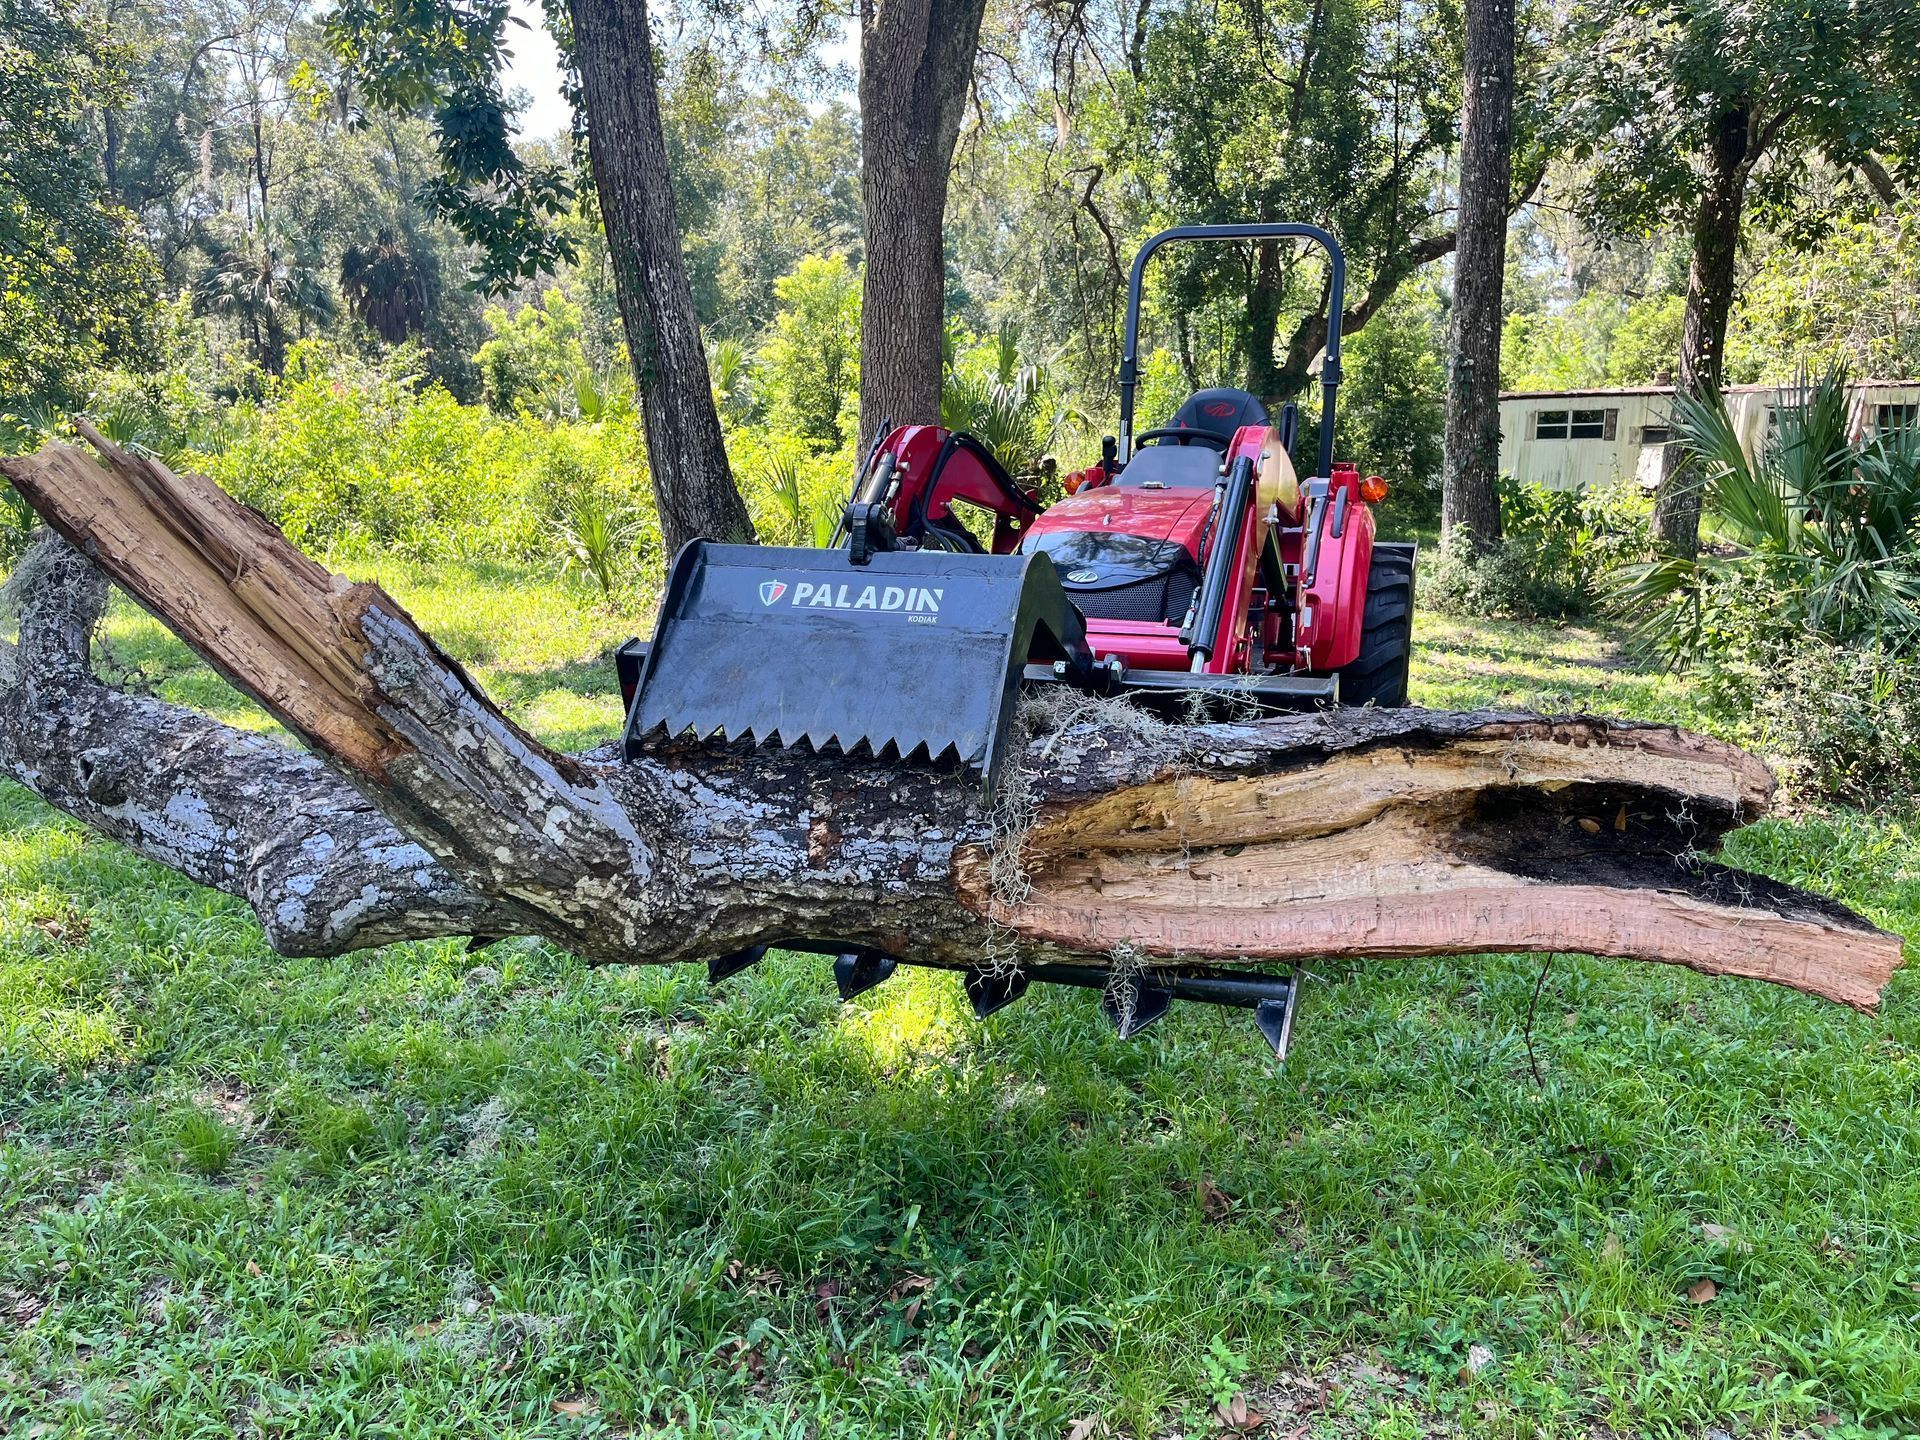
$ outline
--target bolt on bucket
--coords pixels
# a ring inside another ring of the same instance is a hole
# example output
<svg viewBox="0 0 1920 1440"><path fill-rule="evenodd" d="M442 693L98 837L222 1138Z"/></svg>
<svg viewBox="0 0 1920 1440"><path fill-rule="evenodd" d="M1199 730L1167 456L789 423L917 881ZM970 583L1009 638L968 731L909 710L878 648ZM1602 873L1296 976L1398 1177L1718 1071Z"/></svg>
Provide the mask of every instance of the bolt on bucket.
<svg viewBox="0 0 1920 1440"><path fill-rule="evenodd" d="M1065 660L1078 670L1089 663L1082 623L1046 556L966 554L935 551L883 551L857 566L846 551L717 544L695 540L682 549L675 563L627 722L625 741L630 758L655 740L740 741L907 760L954 761L981 771L983 790L991 792L1026 662Z"/></svg>

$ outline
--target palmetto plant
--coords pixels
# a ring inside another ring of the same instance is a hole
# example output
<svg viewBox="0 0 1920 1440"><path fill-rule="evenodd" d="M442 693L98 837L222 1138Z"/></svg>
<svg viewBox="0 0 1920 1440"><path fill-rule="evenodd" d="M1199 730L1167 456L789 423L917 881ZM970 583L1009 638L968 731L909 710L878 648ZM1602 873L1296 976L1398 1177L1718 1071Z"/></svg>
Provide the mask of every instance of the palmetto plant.
<svg viewBox="0 0 1920 1440"><path fill-rule="evenodd" d="M598 586L604 599L611 600L619 582L621 568L631 551L635 526L620 517L598 496L589 492L575 495L569 502L563 521L568 557L562 573L578 569L586 572Z"/></svg>
<svg viewBox="0 0 1920 1440"><path fill-rule="evenodd" d="M1621 598L1642 641L1677 664L1693 660L1711 643L1721 596L1764 597L1771 610L1765 620L1843 645L1870 643L1897 654L1920 647L1920 434L1906 427L1857 436L1843 372L1835 370L1782 392L1775 413L1777 423L1750 458L1721 399L1677 397L1673 425L1713 530L1724 544L1699 556L1672 556L1632 571Z"/></svg>
<svg viewBox="0 0 1920 1440"><path fill-rule="evenodd" d="M804 476L804 453L795 447L782 445L776 448L768 455L759 472L759 483L767 492L779 521L782 538L788 543L801 543L805 511L802 496L802 484Z"/></svg>
<svg viewBox="0 0 1920 1440"><path fill-rule="evenodd" d="M1022 476L1034 473L1071 413L1058 401L1035 366L1017 370L1010 381L965 371L948 371L943 389L941 422L947 429L966 430L986 445L1011 475Z"/></svg>
<svg viewBox="0 0 1920 1440"><path fill-rule="evenodd" d="M715 400L724 417L735 423L741 423L751 418L754 408L752 361L745 345L737 338L723 337L710 343L707 354L711 384Z"/></svg>

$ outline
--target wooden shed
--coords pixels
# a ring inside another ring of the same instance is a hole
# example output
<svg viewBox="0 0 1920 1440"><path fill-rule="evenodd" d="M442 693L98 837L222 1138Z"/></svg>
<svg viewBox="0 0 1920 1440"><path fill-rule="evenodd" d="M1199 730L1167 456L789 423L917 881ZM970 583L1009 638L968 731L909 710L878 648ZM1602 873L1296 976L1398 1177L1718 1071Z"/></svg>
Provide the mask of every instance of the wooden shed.
<svg viewBox="0 0 1920 1440"><path fill-rule="evenodd" d="M1668 443L1672 386L1502 393L1500 469L1521 481L1560 490L1634 482L1651 486L1659 481L1663 447ZM1849 384L1855 434L1920 424L1920 380L1867 380ZM1747 385L1728 388L1726 399L1744 446L1751 456L1775 423L1779 406L1792 400L1791 386Z"/></svg>

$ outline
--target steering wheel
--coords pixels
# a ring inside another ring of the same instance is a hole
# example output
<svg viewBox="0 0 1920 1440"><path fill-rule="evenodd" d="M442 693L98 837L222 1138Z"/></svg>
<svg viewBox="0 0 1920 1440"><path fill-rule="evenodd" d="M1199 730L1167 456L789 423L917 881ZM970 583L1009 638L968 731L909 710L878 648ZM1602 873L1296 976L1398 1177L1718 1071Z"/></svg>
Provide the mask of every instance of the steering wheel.
<svg viewBox="0 0 1920 1440"><path fill-rule="evenodd" d="M1138 434L1134 441L1136 448L1150 441L1174 440L1183 445L1199 442L1224 453L1230 444L1229 438L1211 432L1176 426L1150 429Z"/></svg>

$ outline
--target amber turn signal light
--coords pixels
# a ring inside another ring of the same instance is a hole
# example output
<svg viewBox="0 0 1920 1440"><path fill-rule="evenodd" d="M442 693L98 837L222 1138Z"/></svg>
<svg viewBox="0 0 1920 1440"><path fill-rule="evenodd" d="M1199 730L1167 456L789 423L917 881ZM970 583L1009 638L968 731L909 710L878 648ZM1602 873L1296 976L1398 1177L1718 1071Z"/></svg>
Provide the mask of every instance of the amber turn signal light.
<svg viewBox="0 0 1920 1440"><path fill-rule="evenodd" d="M1369 503L1379 503L1387 497L1389 487L1384 478L1377 475L1369 475L1360 482L1359 491L1361 499Z"/></svg>

